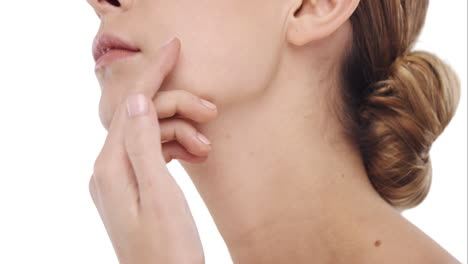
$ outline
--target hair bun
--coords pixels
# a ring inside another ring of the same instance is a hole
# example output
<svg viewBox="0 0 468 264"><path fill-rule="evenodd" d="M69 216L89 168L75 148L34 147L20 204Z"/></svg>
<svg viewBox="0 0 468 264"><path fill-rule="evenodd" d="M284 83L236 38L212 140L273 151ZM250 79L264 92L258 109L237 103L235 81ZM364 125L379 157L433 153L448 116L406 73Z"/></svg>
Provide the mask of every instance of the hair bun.
<svg viewBox="0 0 468 264"><path fill-rule="evenodd" d="M430 188L432 175L432 170L429 152L433 143L444 130L453 117L460 99L460 84L458 78L451 68L436 56L427 52L417 51L398 57L390 67L387 75L388 79L371 84L369 92L361 105L359 113L361 126L360 147L370 180L381 196L395 207L406 209L416 206L424 200Z"/></svg>

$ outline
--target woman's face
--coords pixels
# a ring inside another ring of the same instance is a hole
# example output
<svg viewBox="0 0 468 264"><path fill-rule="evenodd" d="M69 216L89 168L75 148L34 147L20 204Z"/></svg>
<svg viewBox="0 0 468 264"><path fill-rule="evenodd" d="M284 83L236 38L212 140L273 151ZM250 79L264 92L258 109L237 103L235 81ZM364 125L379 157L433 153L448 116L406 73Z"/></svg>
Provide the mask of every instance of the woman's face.
<svg viewBox="0 0 468 264"><path fill-rule="evenodd" d="M224 106L262 95L263 89L274 76L284 39L284 26L291 4L280 0L201 0L197 1L185 0L120 0L120 6L115 6L104 0L88 0L101 18L101 26L98 33L106 33L117 36L139 47L141 54L125 60L120 60L96 70L102 93L100 105L100 116L104 126L108 127L116 106L129 90L138 78L140 72L144 70L157 54L160 47L171 37L176 36L181 40L181 51L178 63L172 74L168 77L160 90L181 89L215 102L219 106Z"/></svg>

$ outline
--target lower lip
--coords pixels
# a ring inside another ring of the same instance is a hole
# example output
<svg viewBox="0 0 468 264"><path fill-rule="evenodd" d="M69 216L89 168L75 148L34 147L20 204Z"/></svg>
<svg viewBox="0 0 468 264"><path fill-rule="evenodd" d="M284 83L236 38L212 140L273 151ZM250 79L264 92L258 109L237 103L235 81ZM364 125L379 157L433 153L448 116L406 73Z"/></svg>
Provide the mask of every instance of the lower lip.
<svg viewBox="0 0 468 264"><path fill-rule="evenodd" d="M137 51L133 51L120 49L112 49L105 54L100 57L99 58L96 62L95 69L97 69L105 66L108 65L117 60L133 56L137 54L138 53Z"/></svg>

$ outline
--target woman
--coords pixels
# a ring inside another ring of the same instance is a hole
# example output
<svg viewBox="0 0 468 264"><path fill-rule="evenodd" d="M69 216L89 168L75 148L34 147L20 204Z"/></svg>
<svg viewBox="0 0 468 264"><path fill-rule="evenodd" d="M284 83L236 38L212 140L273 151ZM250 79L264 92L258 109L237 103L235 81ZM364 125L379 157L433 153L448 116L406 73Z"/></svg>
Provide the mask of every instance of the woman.
<svg viewBox="0 0 468 264"><path fill-rule="evenodd" d="M121 263L204 263L204 256L197 230L184 197L165 165L173 159L178 159L191 177L211 213L235 263L458 263L451 255L401 215L401 211L416 206L423 201L429 190L431 181L431 162L429 156L431 145L447 126L456 111L460 96L459 82L449 66L432 54L412 49L424 24L429 0L408 1L402 0L248 0L224 1L88 0L101 19L101 28L94 43L95 71L101 86L100 119L109 133L95 164L90 183L90 191Z"/></svg>

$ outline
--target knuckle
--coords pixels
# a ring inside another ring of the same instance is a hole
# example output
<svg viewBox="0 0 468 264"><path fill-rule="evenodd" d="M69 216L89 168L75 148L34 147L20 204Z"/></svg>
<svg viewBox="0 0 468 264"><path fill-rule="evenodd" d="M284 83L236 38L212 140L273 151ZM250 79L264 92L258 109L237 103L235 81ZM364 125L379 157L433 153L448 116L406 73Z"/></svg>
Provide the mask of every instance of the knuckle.
<svg viewBox="0 0 468 264"><path fill-rule="evenodd" d="M93 176L96 177L96 175L101 175L106 173L107 169L107 163L104 158L103 156L98 156L95 161L93 167L93 172L94 172Z"/></svg>
<svg viewBox="0 0 468 264"><path fill-rule="evenodd" d="M94 187L94 180L93 176L91 176L88 183L88 189L91 194L93 194L94 190L95 192Z"/></svg>
<svg viewBox="0 0 468 264"><path fill-rule="evenodd" d="M110 178L112 178L115 174L116 176L118 172L115 166L114 166L103 157L99 156L96 160L93 167L93 174L90 180L90 185L93 184L93 188L101 192L105 190L110 183L109 177Z"/></svg>
<svg viewBox="0 0 468 264"><path fill-rule="evenodd" d="M187 91L183 90L182 91L183 95L185 98L186 103L187 105L192 104L197 106L197 107L199 106L201 102L200 100L201 98Z"/></svg>
<svg viewBox="0 0 468 264"><path fill-rule="evenodd" d="M90 178L88 185L88 189L91 196L94 202L96 202L96 198L95 200L96 194L96 187L94 177L94 173Z"/></svg>
<svg viewBox="0 0 468 264"><path fill-rule="evenodd" d="M171 153L171 149L165 148L163 148L163 153L164 159L166 163L166 164L171 162L173 158Z"/></svg>
<svg viewBox="0 0 468 264"><path fill-rule="evenodd" d="M92 188L90 191L93 196L93 194L92 190L94 190L94 194L97 192L104 193L106 192L109 185L109 181L106 179L108 178L103 175L100 175L94 174L93 178L90 181L90 188Z"/></svg>
<svg viewBox="0 0 468 264"><path fill-rule="evenodd" d="M198 100L198 97L192 93L188 91L184 90L173 90L177 93L178 93L181 98L185 98L184 99L193 101Z"/></svg>
<svg viewBox="0 0 468 264"><path fill-rule="evenodd" d="M183 147L191 153L196 155L207 156L211 149L209 145L201 144L194 143L193 138L196 138L197 129L192 125L189 121L181 119L171 119L173 120L168 120L164 129L167 131L165 137L176 140L177 142L181 143ZM167 147L165 151L168 151Z"/></svg>
<svg viewBox="0 0 468 264"><path fill-rule="evenodd" d="M174 105L176 98L174 98L174 95L172 91L159 91L154 101L155 108L157 112L158 118L166 118L171 116L174 114L175 110L173 105Z"/></svg>
<svg viewBox="0 0 468 264"><path fill-rule="evenodd" d="M161 98L164 98L171 94L171 91L173 90L165 90L163 91L159 90L156 95L155 98L155 100L157 100Z"/></svg>
<svg viewBox="0 0 468 264"><path fill-rule="evenodd" d="M168 120L164 120L164 121L160 123L160 127L170 128L174 131L177 129L183 129L185 130L190 129L194 129L191 123L188 121L184 119L170 119Z"/></svg>
<svg viewBox="0 0 468 264"><path fill-rule="evenodd" d="M177 126L183 127L186 128L191 128L193 127L191 123L189 121L182 119L173 119L174 124Z"/></svg>
<svg viewBox="0 0 468 264"><path fill-rule="evenodd" d="M192 93L188 91L180 89L176 90L164 91L161 92L164 94L160 95L166 97L165 100L168 102L172 102L176 104L177 104L182 101L182 102L187 103L196 102L197 99L198 101L198 97Z"/></svg>
<svg viewBox="0 0 468 264"><path fill-rule="evenodd" d="M179 137L180 139L180 135L185 134L189 134L194 133L195 129L196 130L192 125L192 124L185 120L181 119L175 119L173 122L174 128L175 134L176 132L176 137Z"/></svg>
<svg viewBox="0 0 468 264"><path fill-rule="evenodd" d="M196 132L196 130L193 126L188 120L177 118L171 119L165 120L160 123L161 135L161 143L164 144L171 141L175 140L179 141L190 136Z"/></svg>
<svg viewBox="0 0 468 264"><path fill-rule="evenodd" d="M216 118L217 114L217 108L210 110L205 107L201 107L202 105L200 100L202 98L188 91L178 89L180 90L159 91L154 101L155 106L159 118L163 119L174 116L177 117L181 117L190 119L196 122L207 122Z"/></svg>

